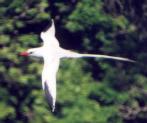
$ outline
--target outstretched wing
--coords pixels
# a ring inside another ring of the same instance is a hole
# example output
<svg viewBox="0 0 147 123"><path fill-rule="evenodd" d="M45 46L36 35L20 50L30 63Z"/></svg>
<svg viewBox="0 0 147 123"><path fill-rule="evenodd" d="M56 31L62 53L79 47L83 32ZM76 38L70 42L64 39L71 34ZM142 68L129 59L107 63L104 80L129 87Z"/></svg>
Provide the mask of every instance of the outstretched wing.
<svg viewBox="0 0 147 123"><path fill-rule="evenodd" d="M52 109L53 112L55 108L56 96L56 74L58 70L59 64L59 59L57 58L53 58L49 60L43 59L45 60L44 62L44 66L42 74L42 83L43 89L45 92L46 100L47 98L48 102Z"/></svg>
<svg viewBox="0 0 147 123"><path fill-rule="evenodd" d="M47 31L43 32L41 32L40 36L44 43L44 45L48 46L55 47L59 46L59 43L55 36L55 25L53 20L52 18L52 23L51 27L48 28Z"/></svg>

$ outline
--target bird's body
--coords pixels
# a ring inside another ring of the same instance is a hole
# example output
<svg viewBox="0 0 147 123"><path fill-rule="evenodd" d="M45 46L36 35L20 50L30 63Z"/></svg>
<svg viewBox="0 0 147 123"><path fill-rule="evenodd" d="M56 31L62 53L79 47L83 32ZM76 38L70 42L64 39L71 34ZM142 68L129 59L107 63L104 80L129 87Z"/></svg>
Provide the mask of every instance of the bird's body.
<svg viewBox="0 0 147 123"><path fill-rule="evenodd" d="M24 56L31 56L42 57L44 61L44 64L42 74L42 85L43 89L45 92L46 97L49 103L52 108L52 110L53 112L55 108L56 96L56 76L58 69L61 57L62 58L72 58L89 57L94 57L112 59L126 61L133 62L135 61L126 58L110 56L106 55L88 54L81 54L68 50L64 49L59 46L59 43L55 36L55 29L53 20L52 19L52 24L50 28L45 32L41 32L41 38L43 41L43 46L38 48L34 48L30 49L26 52L22 52L21 55Z"/></svg>

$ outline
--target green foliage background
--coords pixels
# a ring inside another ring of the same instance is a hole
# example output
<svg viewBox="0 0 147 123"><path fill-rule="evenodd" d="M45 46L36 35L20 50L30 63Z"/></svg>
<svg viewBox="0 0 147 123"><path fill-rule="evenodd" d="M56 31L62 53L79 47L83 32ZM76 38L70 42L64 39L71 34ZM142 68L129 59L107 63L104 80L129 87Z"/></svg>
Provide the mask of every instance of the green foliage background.
<svg viewBox="0 0 147 123"><path fill-rule="evenodd" d="M147 2L143 0L79 0L50 1L44 0L0 0L0 85L0 123L83 123L147 123L147 77L147 68L146 64L147 60L147 17ZM59 40L62 47L75 50L84 53L99 53L118 56L127 57L135 60L139 63L135 64L111 60L91 59L73 59L62 60L57 77L57 107L55 113L51 112L47 103L44 97L44 92L42 91L41 82L42 60L38 60L30 58L23 58L17 55L18 53L32 47L41 46L41 40L39 36L40 32L46 28L50 23L51 18L55 18L56 29L57 31L56 36Z"/></svg>

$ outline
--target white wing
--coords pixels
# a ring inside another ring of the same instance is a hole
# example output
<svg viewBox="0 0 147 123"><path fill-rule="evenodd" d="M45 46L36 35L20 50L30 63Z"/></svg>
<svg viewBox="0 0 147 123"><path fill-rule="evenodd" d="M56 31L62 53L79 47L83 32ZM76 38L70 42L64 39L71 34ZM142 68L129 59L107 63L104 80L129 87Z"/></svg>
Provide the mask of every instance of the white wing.
<svg viewBox="0 0 147 123"><path fill-rule="evenodd" d="M55 27L53 19L52 18L52 23L51 27L48 28L47 31L43 32L42 31L40 36L43 41L45 46L47 45L48 46L55 47L59 46L59 43L55 36Z"/></svg>
<svg viewBox="0 0 147 123"><path fill-rule="evenodd" d="M48 101L48 102L52 109L53 112L55 108L56 96L56 74L58 70L59 64L59 59L57 58L52 58L50 59L44 59L44 66L42 74L42 82L43 90L45 91L45 95Z"/></svg>

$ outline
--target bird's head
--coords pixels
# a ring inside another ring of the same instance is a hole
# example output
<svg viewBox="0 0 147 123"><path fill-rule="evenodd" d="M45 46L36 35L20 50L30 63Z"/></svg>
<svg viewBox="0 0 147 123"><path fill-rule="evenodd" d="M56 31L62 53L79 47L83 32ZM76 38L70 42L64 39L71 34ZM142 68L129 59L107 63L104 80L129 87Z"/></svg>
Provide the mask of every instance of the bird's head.
<svg viewBox="0 0 147 123"><path fill-rule="evenodd" d="M31 48L33 49L28 49L28 50L20 53L20 56L24 56L25 57L30 56L41 57L42 56L40 51L39 48Z"/></svg>

